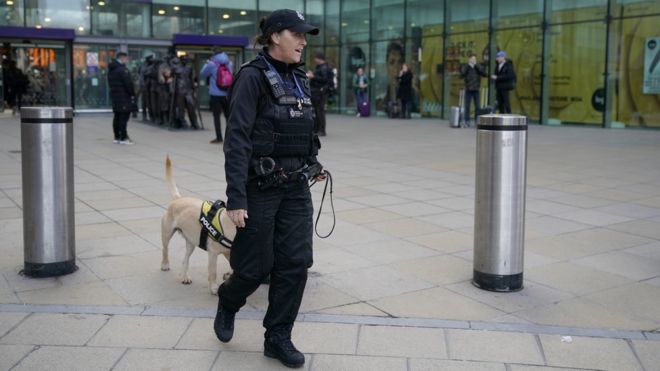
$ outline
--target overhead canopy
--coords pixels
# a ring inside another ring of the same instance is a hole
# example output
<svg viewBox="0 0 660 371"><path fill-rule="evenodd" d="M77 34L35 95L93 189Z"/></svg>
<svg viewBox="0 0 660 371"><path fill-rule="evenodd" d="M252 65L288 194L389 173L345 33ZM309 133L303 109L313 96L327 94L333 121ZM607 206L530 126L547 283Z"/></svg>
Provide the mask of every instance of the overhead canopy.
<svg viewBox="0 0 660 371"><path fill-rule="evenodd" d="M73 29L55 28L18 27L8 26L0 26L0 38L40 39L61 40L73 40L75 37L75 32Z"/></svg>

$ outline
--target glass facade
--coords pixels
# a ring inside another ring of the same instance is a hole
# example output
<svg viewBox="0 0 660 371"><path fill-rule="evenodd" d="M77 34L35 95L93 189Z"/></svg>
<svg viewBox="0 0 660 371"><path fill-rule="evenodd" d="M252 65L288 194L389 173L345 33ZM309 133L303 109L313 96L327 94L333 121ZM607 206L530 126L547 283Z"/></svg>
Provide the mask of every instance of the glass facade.
<svg viewBox="0 0 660 371"><path fill-rule="evenodd" d="M505 51L514 64L517 76L516 88L511 94L512 111L528 116L532 122L553 125L575 124L609 127L660 127L660 38L660 0L355 0L246 0L239 2L227 0L15 0L0 2L0 26L74 29L76 36L72 48L51 48L56 58L67 60L68 52L73 63L68 72L65 63L57 63L53 73L65 82L68 73L72 81L72 99L78 109L109 108L105 78L107 62L119 48L129 51L135 68L147 51L162 55L166 54L174 34L241 35L253 40L259 19L277 8L293 8L303 12L309 22L321 27L321 35L309 37L305 63L313 69L313 53L321 49L336 72L339 96L330 101L329 111L354 114L356 109L351 80L357 68L363 67L369 80L369 99L373 114L385 116L396 99L398 73L403 63L408 64L413 74L413 114L418 117L447 117L450 107L458 104L462 80L458 72L470 53L474 53L490 74L495 68L493 53ZM29 54L29 45L17 46L25 40L5 40L3 46L9 55ZM492 80L483 78L480 85L489 88L487 100L493 105L495 95ZM244 60L253 55L252 42L238 58Z"/></svg>

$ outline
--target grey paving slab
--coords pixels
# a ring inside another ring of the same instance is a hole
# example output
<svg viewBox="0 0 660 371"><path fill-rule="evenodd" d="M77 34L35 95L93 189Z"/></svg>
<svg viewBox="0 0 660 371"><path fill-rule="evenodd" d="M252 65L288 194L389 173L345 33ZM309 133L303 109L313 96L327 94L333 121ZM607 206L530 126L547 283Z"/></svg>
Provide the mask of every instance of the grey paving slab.
<svg viewBox="0 0 660 371"><path fill-rule="evenodd" d="M121 371L138 370L150 371L175 370L209 370L218 356L218 351L188 350L171 350L149 349L129 349L128 351L114 367L113 370Z"/></svg>
<svg viewBox="0 0 660 371"><path fill-rule="evenodd" d="M525 273L525 277L535 282L566 292L577 294L586 294L626 284L632 282L632 279L581 265L567 262L560 262L539 267L528 269Z"/></svg>
<svg viewBox="0 0 660 371"><path fill-rule="evenodd" d="M633 283L628 285L599 292L585 297L608 308L631 314L639 318L651 320L660 325L660 311L657 309L660 308L660 287L655 286L642 283Z"/></svg>
<svg viewBox="0 0 660 371"><path fill-rule="evenodd" d="M112 367L125 351L125 349L119 348L76 347L75 347L46 346L38 349L31 353L16 366L11 370L32 371L40 370L77 371L89 371L96 370L103 371L110 370Z"/></svg>
<svg viewBox="0 0 660 371"><path fill-rule="evenodd" d="M607 228L619 231L628 233L639 236L653 239L660 240L660 222L656 222L648 220L638 220L634 221L628 222L607 226L609 227Z"/></svg>
<svg viewBox="0 0 660 371"><path fill-rule="evenodd" d="M3 337L0 342L4 344L49 345L85 345L89 340L108 320L108 316L103 315L81 314L66 314L36 313L27 318Z"/></svg>
<svg viewBox="0 0 660 371"><path fill-rule="evenodd" d="M357 351L357 355L386 356L393 356L427 358L436 358L447 359L447 350L445 341L444 330L440 329L405 327L371 326L362 326L360 330Z"/></svg>
<svg viewBox="0 0 660 371"><path fill-rule="evenodd" d="M623 252L640 256L651 259L656 261L660 261L660 242L651 243L634 247L628 249L622 250Z"/></svg>
<svg viewBox="0 0 660 371"><path fill-rule="evenodd" d="M263 338L264 329L260 320L236 320L234 338L228 343L221 343L217 338L213 330L213 319L203 318L195 319L176 345L175 349L210 350L214 350L238 352L259 352L263 351ZM295 336L292 341L298 341Z"/></svg>
<svg viewBox="0 0 660 371"><path fill-rule="evenodd" d="M660 260L649 259L648 257L641 257L637 255L629 254L622 252L615 251L574 260L576 264L585 266L612 273L638 281L655 277L660 276Z"/></svg>
<svg viewBox="0 0 660 371"><path fill-rule="evenodd" d="M344 249L365 259L376 262L380 264L387 264L411 259L436 256L440 253L435 250L418 245L408 241L393 238L387 240L379 241L363 244L354 245L349 247L345 247Z"/></svg>
<svg viewBox="0 0 660 371"><path fill-rule="evenodd" d="M492 331L462 330L455 329L451 330L447 330L447 341L450 359L459 360L482 361L513 363L521 363L535 365L544 365L543 357L534 335L529 334L498 332Z"/></svg>
<svg viewBox="0 0 660 371"><path fill-rule="evenodd" d="M416 219L410 218L404 218L402 219L392 220L367 224L365 226L373 230L380 232L389 238L396 237L402 238L431 233L446 231L448 229L441 226L435 225L431 223Z"/></svg>
<svg viewBox="0 0 660 371"><path fill-rule="evenodd" d="M93 283L73 284L61 285L54 287L20 292L16 294L22 302L30 304L62 304L83 305L91 302L97 305L123 305L128 302L104 282L91 282Z"/></svg>
<svg viewBox="0 0 660 371"><path fill-rule="evenodd" d="M145 317L113 316L108 322L88 343L91 346L122 347L159 348L173 348L190 324L192 320L188 318L166 317Z"/></svg>
<svg viewBox="0 0 660 371"><path fill-rule="evenodd" d="M271 370L275 371L282 370L289 370L291 369L283 365L277 360L265 357L261 352L257 353L251 352L244 352L222 351L211 369L213 371L256 371ZM309 370L309 366L311 357L306 354L306 364L298 370L304 371Z"/></svg>
<svg viewBox="0 0 660 371"><path fill-rule="evenodd" d="M540 339L548 365L555 366L581 368L591 368L607 370L642 370L641 366L625 340L576 337L572 337L570 342L562 342L562 336L540 335Z"/></svg>
<svg viewBox="0 0 660 371"><path fill-rule="evenodd" d="M318 323L300 322L294 326L292 338L300 351L304 353L345 354L356 354L358 339L358 325L350 324Z"/></svg>
<svg viewBox="0 0 660 371"><path fill-rule="evenodd" d="M528 365L510 364L509 366L511 371L577 371L594 370L592 369L579 369L559 367L537 366Z"/></svg>
<svg viewBox="0 0 660 371"><path fill-rule="evenodd" d="M26 345L0 345L0 369L5 370L9 370L28 354L28 353L32 351L37 347Z"/></svg>
<svg viewBox="0 0 660 371"><path fill-rule="evenodd" d="M9 332L13 328L19 324L28 314L26 313L11 313L0 312L0 338Z"/></svg>
<svg viewBox="0 0 660 371"><path fill-rule="evenodd" d="M644 367L646 371L656 371L660 370L660 341L645 341L633 340L632 343L633 348L641 363Z"/></svg>
<svg viewBox="0 0 660 371"><path fill-rule="evenodd" d="M389 265L400 272L412 275L424 281L439 285L442 284L454 283L468 280L472 278L472 264L460 258L449 255L436 255L438 256L425 257L398 262Z"/></svg>
<svg viewBox="0 0 660 371"><path fill-rule="evenodd" d="M506 367L504 363L490 362L479 362L467 361L445 360L423 359L412 358L409 363L409 371L435 371L439 370L448 371L505 371Z"/></svg>
<svg viewBox="0 0 660 371"><path fill-rule="evenodd" d="M312 365L309 371L350 371L354 370L367 371L408 371L406 358L398 357L381 357L359 356L344 356L321 354L313 356Z"/></svg>

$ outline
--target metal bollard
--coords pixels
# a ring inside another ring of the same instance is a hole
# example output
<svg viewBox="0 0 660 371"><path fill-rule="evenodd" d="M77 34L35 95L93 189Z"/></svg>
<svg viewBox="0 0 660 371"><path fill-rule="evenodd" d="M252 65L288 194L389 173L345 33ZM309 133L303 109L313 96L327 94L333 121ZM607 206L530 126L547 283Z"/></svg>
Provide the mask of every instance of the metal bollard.
<svg viewBox="0 0 660 371"><path fill-rule="evenodd" d="M29 107L21 109L21 138L24 246L24 274L33 277L47 277L68 274L78 269L75 263L75 228L73 146L73 120L72 109L63 107Z"/></svg>
<svg viewBox="0 0 660 371"><path fill-rule="evenodd" d="M524 232L526 176L527 120L526 116L514 115L489 114L480 116L477 133L476 158L475 218L474 229L474 260L473 285L485 290L506 292L522 290L523 284Z"/></svg>

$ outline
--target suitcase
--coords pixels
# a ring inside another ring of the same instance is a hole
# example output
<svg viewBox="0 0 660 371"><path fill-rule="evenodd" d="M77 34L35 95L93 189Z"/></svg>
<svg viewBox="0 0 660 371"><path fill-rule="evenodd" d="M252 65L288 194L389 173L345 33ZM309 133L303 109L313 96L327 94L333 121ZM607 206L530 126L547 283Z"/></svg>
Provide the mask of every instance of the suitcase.
<svg viewBox="0 0 660 371"><path fill-rule="evenodd" d="M461 123L461 114L462 108L457 106L452 106L450 109L450 117L449 121L450 123L450 127L456 128L460 127Z"/></svg>
<svg viewBox="0 0 660 371"><path fill-rule="evenodd" d="M400 106L398 101L389 101L388 104L388 117L391 118L399 118L400 116Z"/></svg>
<svg viewBox="0 0 660 371"><path fill-rule="evenodd" d="M365 100L366 101L361 102L358 107L358 112L360 115L360 117L369 117L370 115L370 106L369 102Z"/></svg>

